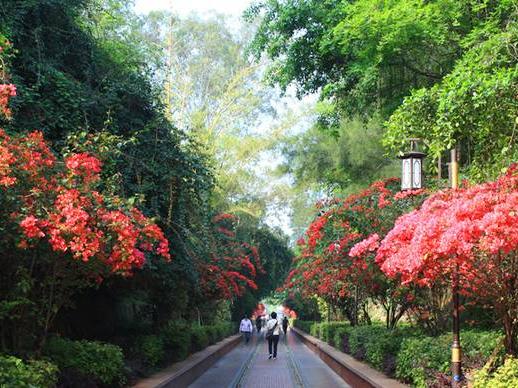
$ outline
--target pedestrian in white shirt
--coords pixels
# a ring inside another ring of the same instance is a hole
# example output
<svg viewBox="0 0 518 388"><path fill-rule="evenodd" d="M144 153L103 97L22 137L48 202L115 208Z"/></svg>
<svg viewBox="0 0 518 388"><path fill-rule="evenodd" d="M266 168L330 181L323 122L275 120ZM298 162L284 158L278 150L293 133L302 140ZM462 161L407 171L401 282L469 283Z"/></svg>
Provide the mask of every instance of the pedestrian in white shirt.
<svg viewBox="0 0 518 388"><path fill-rule="evenodd" d="M242 333L246 343L248 343L250 339L253 329L252 323L248 317L249 316L245 315L240 324L240 332Z"/></svg>
<svg viewBox="0 0 518 388"><path fill-rule="evenodd" d="M277 359L277 349L279 340L280 332L280 325L278 321L276 312L271 312L271 319L267 321L266 328L267 330L266 337L268 341L269 359ZM271 351L273 347L273 352Z"/></svg>

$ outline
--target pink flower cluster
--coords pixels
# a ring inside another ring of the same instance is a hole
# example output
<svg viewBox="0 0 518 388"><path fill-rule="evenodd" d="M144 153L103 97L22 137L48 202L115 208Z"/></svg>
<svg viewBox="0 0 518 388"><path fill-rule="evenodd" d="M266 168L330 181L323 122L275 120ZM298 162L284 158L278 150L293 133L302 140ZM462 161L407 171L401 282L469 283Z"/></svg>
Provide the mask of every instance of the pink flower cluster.
<svg viewBox="0 0 518 388"><path fill-rule="evenodd" d="M354 245L349 252L349 256L354 257L361 257L366 253L375 251L379 246L379 241L380 239L378 234L374 232L374 234Z"/></svg>
<svg viewBox="0 0 518 388"><path fill-rule="evenodd" d="M448 280L454 270L459 269L464 289L479 292L490 289L490 285L503 280L508 255L515 255L518 248L518 176L515 165L507 173L496 181L473 186L458 190L441 191L433 195L424 202L421 208L399 218L392 229L381 243L376 259L382 270L389 276L400 276L404 283L414 282L421 285L428 285L438 280Z"/></svg>

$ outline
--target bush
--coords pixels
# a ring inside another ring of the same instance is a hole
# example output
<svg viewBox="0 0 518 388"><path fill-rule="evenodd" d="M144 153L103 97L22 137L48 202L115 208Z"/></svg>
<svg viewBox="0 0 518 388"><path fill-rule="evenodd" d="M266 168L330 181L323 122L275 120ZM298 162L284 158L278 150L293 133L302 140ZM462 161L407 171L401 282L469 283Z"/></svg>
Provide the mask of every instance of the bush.
<svg viewBox="0 0 518 388"><path fill-rule="evenodd" d="M228 324L224 323L220 324L215 325L216 338L216 342L220 341L225 338L227 337L227 333L229 332L229 328Z"/></svg>
<svg viewBox="0 0 518 388"><path fill-rule="evenodd" d="M445 334L438 337L421 337L404 339L401 345L401 348L397 356L396 377L402 380L418 387L426 387L428 382L435 381L437 373L449 373L451 352L451 345L452 339L451 334ZM463 348L464 360L465 367L481 362L479 360L488 358L501 339L501 333L492 331L469 330L461 332L461 343Z"/></svg>
<svg viewBox="0 0 518 388"><path fill-rule="evenodd" d="M294 320L294 326L309 334L322 340L332 345L334 341L335 332L338 328L347 327L350 325L346 322L341 321L323 322L304 321L298 320Z"/></svg>
<svg viewBox="0 0 518 388"><path fill-rule="evenodd" d="M305 332L309 334L311 330L311 326L316 322L310 321L304 321L297 319L295 319L294 322L294 326Z"/></svg>
<svg viewBox="0 0 518 388"><path fill-rule="evenodd" d="M198 327L195 327L191 329L191 348L193 351L197 351L201 350L205 348L209 345L209 339L206 328L202 326Z"/></svg>
<svg viewBox="0 0 518 388"><path fill-rule="evenodd" d="M54 387L57 382L58 367L50 362L39 360L33 360L26 362L18 358L11 356L6 356L0 355L0 387L14 387L27 388L38 387L47 388Z"/></svg>
<svg viewBox="0 0 518 388"><path fill-rule="evenodd" d="M518 388L518 359L509 356L502 366L497 369L494 374L491 375L485 368L478 372L475 376L474 388Z"/></svg>
<svg viewBox="0 0 518 388"><path fill-rule="evenodd" d="M332 322L326 322L320 323L319 328L319 338L324 341L332 345L333 343L335 331L339 328L346 327L350 326L347 322L339 321L334 321Z"/></svg>
<svg viewBox="0 0 518 388"><path fill-rule="evenodd" d="M217 343L217 330L215 326L213 325L209 326L205 326L206 333L209 340L209 345L214 344L216 341Z"/></svg>
<svg viewBox="0 0 518 388"><path fill-rule="evenodd" d="M153 367L157 365L164 360L165 354L165 350L164 343L161 337L154 335L145 335L137 338L133 351L138 357L142 359L147 366Z"/></svg>
<svg viewBox="0 0 518 388"><path fill-rule="evenodd" d="M208 326L195 326L191 328L191 351L198 351L208 346L208 345L223 339L233 334L237 331L235 322L230 322L228 323L222 323L214 325Z"/></svg>
<svg viewBox="0 0 518 388"><path fill-rule="evenodd" d="M320 338L320 323L316 322L314 322L310 327L309 334L315 337Z"/></svg>
<svg viewBox="0 0 518 388"><path fill-rule="evenodd" d="M346 353L350 353L348 342L349 330L352 328L349 326L340 326L342 327L337 327L335 331L334 332L333 338L332 345L333 346L339 350Z"/></svg>
<svg viewBox="0 0 518 388"><path fill-rule="evenodd" d="M83 376L105 384L124 384L124 357L121 348L115 345L92 341L80 340L82 341L75 341L60 337L52 337L47 342L44 352L52 361L56 363L62 372L71 370Z"/></svg>
<svg viewBox="0 0 518 388"><path fill-rule="evenodd" d="M189 354L191 350L191 329L184 323L171 322L161 330L161 338L165 347L165 348L173 361L177 361L185 359Z"/></svg>

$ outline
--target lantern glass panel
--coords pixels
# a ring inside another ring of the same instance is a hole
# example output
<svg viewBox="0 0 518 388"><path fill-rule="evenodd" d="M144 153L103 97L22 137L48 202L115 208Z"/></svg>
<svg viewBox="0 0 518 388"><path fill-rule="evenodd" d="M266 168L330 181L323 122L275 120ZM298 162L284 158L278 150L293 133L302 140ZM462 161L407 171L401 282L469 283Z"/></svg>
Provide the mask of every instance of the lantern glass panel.
<svg viewBox="0 0 518 388"><path fill-rule="evenodd" d="M412 167L413 173L413 177L412 188L415 189L420 189L422 186L422 160L417 158L416 159L412 158L413 169Z"/></svg>
<svg viewBox="0 0 518 388"><path fill-rule="evenodd" d="M402 190L410 189L411 187L412 179L412 175L411 166L412 168L411 160L407 158L403 159L402 160L402 177L401 182L402 186Z"/></svg>

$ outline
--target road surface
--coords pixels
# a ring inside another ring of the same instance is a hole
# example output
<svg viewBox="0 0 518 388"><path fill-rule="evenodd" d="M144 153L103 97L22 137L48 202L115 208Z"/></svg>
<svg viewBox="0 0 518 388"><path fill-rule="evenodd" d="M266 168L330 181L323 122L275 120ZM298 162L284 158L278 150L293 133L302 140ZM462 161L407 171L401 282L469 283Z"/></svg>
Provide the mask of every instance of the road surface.
<svg viewBox="0 0 518 388"><path fill-rule="evenodd" d="M268 360L267 340L264 340L264 330L259 336L256 332L249 344L242 343L222 358L188 387L193 388L268 388L273 387L292 388L351 388L314 353L302 343L294 333L288 332L287 336L281 335L279 343L277 360Z"/></svg>

